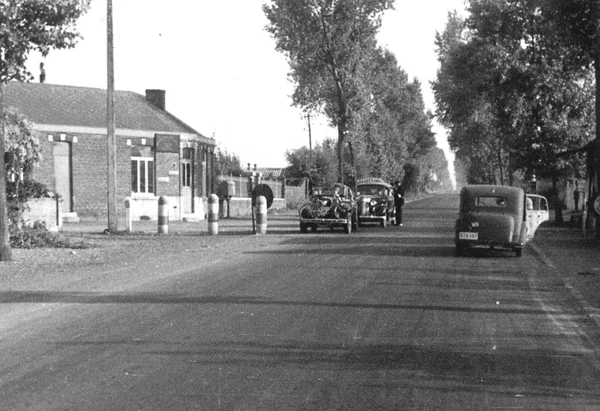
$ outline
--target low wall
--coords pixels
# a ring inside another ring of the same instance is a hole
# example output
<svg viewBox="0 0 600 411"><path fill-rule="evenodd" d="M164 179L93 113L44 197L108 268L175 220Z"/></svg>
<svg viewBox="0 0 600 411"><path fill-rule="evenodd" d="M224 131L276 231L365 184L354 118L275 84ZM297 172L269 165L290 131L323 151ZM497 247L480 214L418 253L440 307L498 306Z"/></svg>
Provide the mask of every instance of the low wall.
<svg viewBox="0 0 600 411"><path fill-rule="evenodd" d="M28 209L24 212L23 217L25 221L26 225L33 225L34 222L39 221L43 221L48 229L52 231L59 231L62 227L62 218L58 219L57 216L57 208L56 199L52 198L40 198L38 199L32 199L28 201L27 206Z"/></svg>
<svg viewBox="0 0 600 411"><path fill-rule="evenodd" d="M232 197L229 201L229 217L251 216L252 212L251 205L252 198L244 198ZM286 200L282 198L275 198L269 210L275 210L284 209L286 206ZM228 213L227 211L228 203L225 199L220 199L219 204L219 214L221 218L227 217Z"/></svg>
<svg viewBox="0 0 600 411"><path fill-rule="evenodd" d="M158 218L158 201L159 197L133 197L131 200L131 217L133 221L148 220L156 221ZM203 220L205 217L205 204L206 200L198 197L195 198L195 214L181 214L182 198L170 196L164 196L167 200L167 204L169 215L169 219L173 221L178 221L191 216L198 220Z"/></svg>

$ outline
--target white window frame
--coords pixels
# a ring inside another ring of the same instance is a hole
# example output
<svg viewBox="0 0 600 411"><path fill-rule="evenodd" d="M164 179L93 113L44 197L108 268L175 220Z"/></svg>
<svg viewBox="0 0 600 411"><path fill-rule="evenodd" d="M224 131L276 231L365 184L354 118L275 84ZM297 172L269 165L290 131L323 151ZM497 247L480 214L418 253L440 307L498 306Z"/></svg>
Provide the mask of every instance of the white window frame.
<svg viewBox="0 0 600 411"><path fill-rule="evenodd" d="M132 196L141 197L154 197L155 180L154 171L154 157L147 157L131 156L131 162L137 161L136 169L137 177L135 180L137 181L137 191L134 191L132 186ZM140 169L143 165L146 177L144 185L144 191L141 191L140 180ZM134 175L131 176L133 186ZM151 167L149 167L149 162L153 163ZM152 180L152 184L150 185L149 180ZM150 179L149 177L153 177Z"/></svg>
<svg viewBox="0 0 600 411"><path fill-rule="evenodd" d="M185 159L181 161L182 173L182 177L181 184L182 182L182 187L187 187L191 188L193 184L193 174L192 176L193 170L192 161L190 160ZM186 182L190 182L187 185Z"/></svg>

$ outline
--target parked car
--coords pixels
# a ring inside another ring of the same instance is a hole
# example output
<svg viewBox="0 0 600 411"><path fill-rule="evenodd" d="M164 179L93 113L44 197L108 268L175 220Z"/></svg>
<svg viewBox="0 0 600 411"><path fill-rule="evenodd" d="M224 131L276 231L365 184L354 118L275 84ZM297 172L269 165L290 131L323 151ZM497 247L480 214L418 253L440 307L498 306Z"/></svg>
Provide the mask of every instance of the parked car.
<svg viewBox="0 0 600 411"><path fill-rule="evenodd" d="M381 179L377 178L365 178L357 181L356 189L358 216L358 225L368 222L374 222L379 223L384 228L390 220L395 218L395 210L392 190L392 186Z"/></svg>
<svg viewBox="0 0 600 411"><path fill-rule="evenodd" d="M334 227L343 227L345 233L350 234L353 230L357 228L357 215L355 198L353 192L348 186L338 183L332 186L314 188L310 201L302 206L299 211L300 221L300 231L305 234L310 226L311 231L317 231L318 227L327 227L333 230Z"/></svg>
<svg viewBox="0 0 600 411"><path fill-rule="evenodd" d="M545 197L534 195L526 195L522 189L515 187L488 185L473 185L462 188L460 195L459 216L456 222L455 231L455 243L457 256L477 247L507 249L514 251L517 257L521 256L527 241L533 239L536 230L542 222L548 220L548 203Z"/></svg>

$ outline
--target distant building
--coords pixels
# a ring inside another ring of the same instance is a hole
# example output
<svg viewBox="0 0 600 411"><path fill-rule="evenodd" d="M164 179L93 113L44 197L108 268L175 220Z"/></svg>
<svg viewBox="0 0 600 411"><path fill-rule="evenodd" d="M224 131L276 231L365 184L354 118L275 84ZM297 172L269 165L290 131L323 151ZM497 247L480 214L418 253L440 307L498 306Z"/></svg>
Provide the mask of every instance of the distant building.
<svg viewBox="0 0 600 411"><path fill-rule="evenodd" d="M131 196L131 209L134 219L147 218L156 220L158 196L168 197L171 219L204 218L206 197L212 192L214 181L214 158L215 140L204 136L165 110L165 92L161 90L146 90L146 96L126 91L115 91L115 105L117 152L117 182L118 214L124 216L124 199ZM67 221L92 220L107 217L107 91L102 89L47 84L11 82L4 90L4 106L16 108L35 124L34 129L40 140L43 158L33 177L61 196L60 208Z"/></svg>

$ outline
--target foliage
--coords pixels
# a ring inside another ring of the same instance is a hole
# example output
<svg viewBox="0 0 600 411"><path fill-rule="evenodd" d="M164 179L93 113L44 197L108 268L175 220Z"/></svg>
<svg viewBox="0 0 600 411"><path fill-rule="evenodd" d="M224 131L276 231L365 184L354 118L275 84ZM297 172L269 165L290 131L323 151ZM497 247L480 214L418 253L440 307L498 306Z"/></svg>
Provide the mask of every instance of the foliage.
<svg viewBox="0 0 600 411"><path fill-rule="evenodd" d="M6 188L6 194L8 201L8 218L10 227L18 227L27 202L31 198L45 197L49 195L49 190L44 185L33 180L31 176L33 169L41 159L41 150L38 139L33 132L33 124L29 121L19 112L11 107L3 111L5 148L8 154L8 160L5 164Z"/></svg>
<svg viewBox="0 0 600 411"><path fill-rule="evenodd" d="M593 121L593 79L579 49L572 47L561 37L555 12L550 6L554 3L540 0L515 0L506 2L471 0L469 10L470 14L465 21L450 13L445 31L435 37L440 68L433 86L438 109L436 113L441 123L450 129L449 144L456 152L457 159L467 166L466 174L469 182L510 184L518 173L530 175L565 173L575 175L582 174L583 162L581 158L566 158L559 156L563 152L581 147L590 141Z"/></svg>
<svg viewBox="0 0 600 411"><path fill-rule="evenodd" d="M243 170L240 159L236 154L230 153L226 150L219 147L217 147L215 154L215 170L218 175L233 175L237 176L241 175Z"/></svg>
<svg viewBox="0 0 600 411"><path fill-rule="evenodd" d="M9 161L5 163L7 180L16 180L22 175L26 175L30 174L33 168L41 159L41 149L39 143L39 139L34 135L33 128L33 124L22 114L17 110L13 108L8 108L3 111L5 150L9 153L8 157Z"/></svg>
<svg viewBox="0 0 600 411"><path fill-rule="evenodd" d="M88 248L88 245L82 242L75 242L67 238L64 238L57 234L49 231L44 223L37 221L30 227L25 226L17 230L15 226L11 226L10 238L11 246L15 248L26 249L49 247L47 248L62 248L79 249Z"/></svg>
<svg viewBox="0 0 600 411"><path fill-rule="evenodd" d="M337 171L335 167L336 153L337 153L335 140L327 139L321 143L314 146L312 152L306 146L295 150L288 150L286 153L286 159L289 165L285 172L286 178L294 178L305 177L309 178L310 186L319 186L325 184L332 184L337 182Z"/></svg>
<svg viewBox="0 0 600 411"><path fill-rule="evenodd" d="M76 20L88 10L91 0L0 0L0 50L4 51L0 62L0 82L5 83L12 80L22 81L31 79L32 75L26 70L25 65L28 54L35 49L44 56L48 54L51 48L61 49L74 47L80 36L75 27Z"/></svg>
<svg viewBox="0 0 600 411"><path fill-rule="evenodd" d="M287 157L290 167L287 174L309 176L312 182L329 181L333 177L352 186L359 177L379 177L389 181L405 179L405 171L411 169L410 184L417 189L428 187L428 177L438 172L431 172L429 158L436 144L431 128L431 113L426 113L420 83L416 80L410 81L391 52L377 47L375 36L380 26L382 13L393 7L393 1L373 0L276 0L263 8L270 23L267 28L275 40L277 50L285 54L291 67L290 77L296 85L292 103L307 110L321 111L328 117L332 126L337 127L337 142L327 141L322 148L313 150L313 163L306 147L288 152ZM337 176L332 175L330 151L318 151L326 148L335 150L338 164ZM343 167L348 161L351 167Z"/></svg>
<svg viewBox="0 0 600 411"><path fill-rule="evenodd" d="M392 0L272 0L270 5L264 5L263 9L269 21L267 30L274 38L277 50L285 54L291 68L290 77L296 86L293 96L293 103L307 110L322 111L329 119L332 126L337 127L338 132L337 143L338 177L340 181L344 179L344 151L348 142L347 137L353 120L369 100L369 90L365 86L364 77L368 75L370 68L371 56L375 50L376 41L375 36L380 26L382 13L393 6Z"/></svg>

